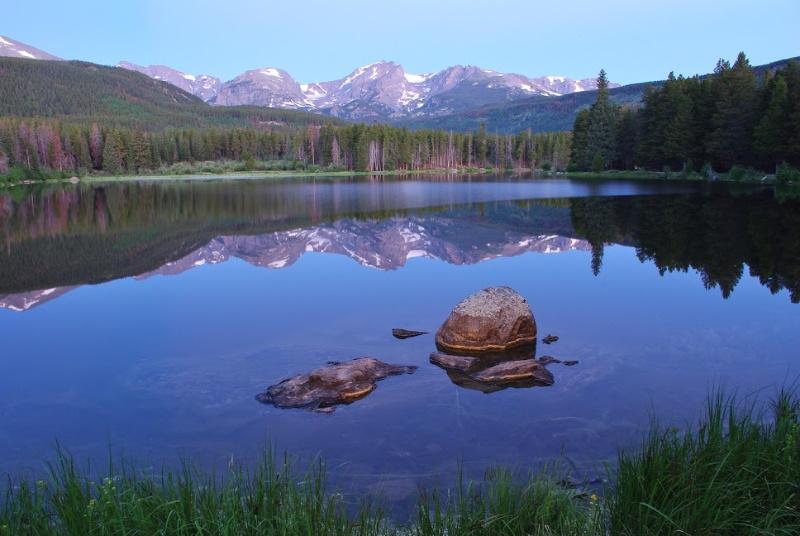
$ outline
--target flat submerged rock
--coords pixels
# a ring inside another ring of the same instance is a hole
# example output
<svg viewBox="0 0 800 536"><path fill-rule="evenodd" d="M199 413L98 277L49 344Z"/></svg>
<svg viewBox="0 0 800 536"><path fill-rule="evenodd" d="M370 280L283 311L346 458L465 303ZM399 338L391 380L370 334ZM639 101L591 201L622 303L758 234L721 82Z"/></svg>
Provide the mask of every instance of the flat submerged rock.
<svg viewBox="0 0 800 536"><path fill-rule="evenodd" d="M333 362L326 366L305 374L298 375L271 386L263 393L257 395L256 400L282 408L305 408L311 410L330 412L338 405L349 404L363 398L376 389L377 382L389 376L413 373L417 367L388 364L370 357L359 357L346 362Z"/></svg>

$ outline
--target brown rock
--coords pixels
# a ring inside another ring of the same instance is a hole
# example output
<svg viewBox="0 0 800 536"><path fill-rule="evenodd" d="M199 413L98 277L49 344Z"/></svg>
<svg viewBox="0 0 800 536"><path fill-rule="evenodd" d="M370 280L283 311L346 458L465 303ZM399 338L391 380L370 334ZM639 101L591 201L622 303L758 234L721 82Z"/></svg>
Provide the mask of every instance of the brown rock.
<svg viewBox="0 0 800 536"><path fill-rule="evenodd" d="M256 400L283 408L296 408L303 407L314 410L332 408L337 405L348 404L365 397L377 387L376 382L389 376L415 372L416 367L391 365L369 357L361 357L342 363L332 363L309 373L296 376L269 387L267 391L256 396Z"/></svg>
<svg viewBox="0 0 800 536"><path fill-rule="evenodd" d="M430 356L430 362L445 369L452 370L456 370L464 372L474 369L480 365L480 359L476 357L462 356L456 356L440 352L433 352Z"/></svg>
<svg viewBox="0 0 800 536"><path fill-rule="evenodd" d="M547 365L555 363L562 363L562 361L558 359L548 355L544 355L537 359L537 362L541 364L542 365Z"/></svg>
<svg viewBox="0 0 800 536"><path fill-rule="evenodd" d="M552 385L554 381L552 374L540 363L533 359L528 359L524 360L517 360L507 361L493 366L483 370L473 375L472 378L480 382L496 384L509 384L521 382L530 382L541 385Z"/></svg>
<svg viewBox="0 0 800 536"><path fill-rule="evenodd" d="M400 339L405 339L415 337L422 335L427 334L427 332L421 331L408 330L399 328L396 328L392 330L393 337Z"/></svg>
<svg viewBox="0 0 800 536"><path fill-rule="evenodd" d="M494 353L534 346L537 332L535 320L526 300L510 287L490 287L471 295L458 304L436 334L436 344L440 350L453 354L475 354Z"/></svg>

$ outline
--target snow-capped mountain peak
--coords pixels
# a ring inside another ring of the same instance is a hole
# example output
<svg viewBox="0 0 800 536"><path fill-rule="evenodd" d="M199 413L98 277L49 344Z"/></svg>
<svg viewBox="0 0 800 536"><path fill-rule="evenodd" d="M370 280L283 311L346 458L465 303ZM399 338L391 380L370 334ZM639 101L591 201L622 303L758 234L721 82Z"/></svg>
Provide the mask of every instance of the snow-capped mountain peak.
<svg viewBox="0 0 800 536"><path fill-rule="evenodd" d="M192 75L160 66L141 67L123 62L119 66L141 71L153 77L170 82L215 105L250 105L309 110L354 120L381 120L444 115L488 104L499 103L536 95L557 96L596 88L594 79L575 80L555 75L532 78L517 73L503 73L490 69L469 65L455 65L433 73L417 74L406 72L402 65L391 61L381 60L356 68L343 78L324 82L309 82L300 84L285 70L272 66L247 71L224 83L210 77L192 79Z"/></svg>
<svg viewBox="0 0 800 536"><path fill-rule="evenodd" d="M216 95L222 84L220 79L209 75L195 75L183 72L164 65L155 65L143 66L125 61L120 61L117 66L123 68L139 72L155 79L165 81L199 97L204 100L208 101Z"/></svg>

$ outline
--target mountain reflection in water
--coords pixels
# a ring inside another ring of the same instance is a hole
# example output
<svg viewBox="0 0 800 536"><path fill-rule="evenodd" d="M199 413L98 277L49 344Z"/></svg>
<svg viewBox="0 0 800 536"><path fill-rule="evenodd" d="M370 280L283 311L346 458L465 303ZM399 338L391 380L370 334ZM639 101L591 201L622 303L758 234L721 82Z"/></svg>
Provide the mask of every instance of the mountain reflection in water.
<svg viewBox="0 0 800 536"><path fill-rule="evenodd" d="M306 252L345 254L361 265L382 270L396 270L415 257L428 257L459 265L531 252L552 253L574 250L591 250L591 270L600 273L605 244L635 246L639 260L653 262L661 272L697 269L706 288L719 288L724 298L730 295L746 268L774 293L787 288L793 302L800 302L800 212L797 201L777 202L770 192L759 191L746 195L723 193L526 198L526 191L504 182L470 184L466 192L413 184L382 186L352 182L279 184L242 182L199 184L163 184L143 182L94 186L67 186L0 195L0 228L4 246L0 259L0 307L21 312L58 297L76 287L130 276L175 275L197 266L221 263L234 256L256 266L277 269L291 266Z"/></svg>

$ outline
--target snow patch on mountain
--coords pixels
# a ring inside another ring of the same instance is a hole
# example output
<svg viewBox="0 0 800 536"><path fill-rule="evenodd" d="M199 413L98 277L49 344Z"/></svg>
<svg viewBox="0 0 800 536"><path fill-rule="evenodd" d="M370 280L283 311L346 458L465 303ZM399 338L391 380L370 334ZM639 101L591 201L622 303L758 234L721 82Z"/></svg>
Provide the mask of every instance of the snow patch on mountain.
<svg viewBox="0 0 800 536"><path fill-rule="evenodd" d="M160 66L141 67L121 61L120 66L140 71L152 77L170 82L200 97L207 102L218 105L249 105L308 110L355 120L380 120L438 116L483 105L536 95L555 96L595 89L595 80L576 80L554 75L532 78L513 73L503 73L481 67L456 65L437 72L422 74L407 73L400 64L382 60L356 68L342 79L323 82L311 82L300 84L287 72L275 67L266 67L245 72L231 80L223 83L212 77L201 75L192 80L191 75Z"/></svg>
<svg viewBox="0 0 800 536"><path fill-rule="evenodd" d="M44 60L58 60L62 59L48 53L26 44L15 40L7 36L0 35L0 56Z"/></svg>

